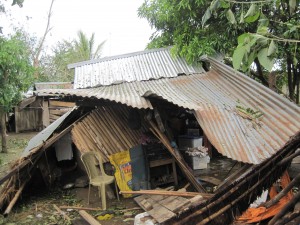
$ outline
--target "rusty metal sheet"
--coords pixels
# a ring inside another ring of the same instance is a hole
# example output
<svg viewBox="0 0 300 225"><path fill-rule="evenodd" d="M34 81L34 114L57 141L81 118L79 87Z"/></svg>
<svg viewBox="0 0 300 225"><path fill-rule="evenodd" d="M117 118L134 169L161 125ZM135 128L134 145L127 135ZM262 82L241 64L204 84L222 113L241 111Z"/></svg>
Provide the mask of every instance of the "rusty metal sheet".
<svg viewBox="0 0 300 225"><path fill-rule="evenodd" d="M139 83L137 82L130 83L123 83L118 85L104 86L96 88L84 89L48 89L42 90L35 92L38 96L63 96L74 97L82 100L86 99L90 99L107 100L126 105L130 106L134 108L143 109L149 108L151 109L153 108L149 100L142 97L138 91Z"/></svg>
<svg viewBox="0 0 300 225"><path fill-rule="evenodd" d="M248 77L215 60L210 59L212 68L209 72L204 72L196 74L154 80L126 83L90 89L76 90L61 90L58 92L53 90L48 93L55 93L61 95L72 95L87 98L105 99L125 104L132 107L141 108L152 108L151 104L146 97L152 96L161 98L180 107L186 108L190 110L194 110L196 118L210 141L220 153L228 157L241 162L257 164L268 158L279 150L289 139L293 135L300 130L300 109L297 105ZM242 117L237 108L238 105L263 113L259 120L252 120ZM47 94L46 92L39 94Z"/></svg>

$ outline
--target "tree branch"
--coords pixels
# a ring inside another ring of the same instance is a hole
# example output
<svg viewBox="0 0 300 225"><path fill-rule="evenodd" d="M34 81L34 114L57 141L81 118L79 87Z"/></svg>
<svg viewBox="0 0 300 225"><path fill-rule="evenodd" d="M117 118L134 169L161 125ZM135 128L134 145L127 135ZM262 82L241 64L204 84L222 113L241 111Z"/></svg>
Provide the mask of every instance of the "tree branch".
<svg viewBox="0 0 300 225"><path fill-rule="evenodd" d="M47 35L50 31L53 28L50 28L50 21L52 13L52 10L53 4L55 0L52 0L51 3L50 8L48 14L47 21L47 25L43 36L40 42L35 55L34 58L33 66L36 68L39 66L39 57L41 53L43 46L45 40ZM37 78L37 73L36 71L35 77Z"/></svg>

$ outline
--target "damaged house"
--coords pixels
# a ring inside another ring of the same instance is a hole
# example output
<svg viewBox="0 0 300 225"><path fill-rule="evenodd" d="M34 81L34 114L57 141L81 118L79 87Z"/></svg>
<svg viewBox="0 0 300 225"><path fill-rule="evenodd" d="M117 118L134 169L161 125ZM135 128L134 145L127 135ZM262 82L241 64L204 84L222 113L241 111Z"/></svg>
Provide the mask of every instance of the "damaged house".
<svg viewBox="0 0 300 225"><path fill-rule="evenodd" d="M8 131L19 133L29 131L40 131L48 126L57 119L65 113L72 109L75 104L70 102L57 101L57 99L52 97L47 98L45 97L40 97L33 95L32 91L28 91L24 96L23 100L16 106L15 106L13 111L7 115L7 125ZM42 82L40 83L35 83L33 86L33 91L37 91L45 89L69 89L73 88L72 82Z"/></svg>
<svg viewBox="0 0 300 225"><path fill-rule="evenodd" d="M197 198L191 205L182 207L175 212L156 218L159 223L172 224L231 224L265 190L269 189L283 174L289 166L293 158L300 154L297 150L300 145L300 108L295 104L243 74L239 73L223 63L213 58L206 59L210 66L208 72L199 65L188 65L182 58L172 58L169 48L164 48L105 58L72 64L68 67L75 70L74 89L50 89L37 91L36 96L48 98L54 96L66 102L75 102L77 107L65 114L31 140L22 157L7 175L0 179L1 183L6 182L0 196L0 207L8 214L26 186L30 185L35 173L39 172L47 185L51 185L66 170L80 165L80 155L85 152L94 151L101 155L104 163L111 162L112 156L127 151L131 158L132 179L130 188L135 191L155 188L170 182L178 189L181 181L185 179L193 191L202 194L203 198ZM208 195L206 189L196 176L208 167L209 162L219 155L239 163L236 169L213 190ZM286 221L291 221L300 217L299 211L287 215L288 218L283 217L298 201L300 194L295 194L290 201L272 215ZM167 166L165 178L155 178L155 167ZM186 155L185 150L197 149L205 155L200 156ZM45 160L52 159L55 163L51 166L45 166ZM60 142L68 146L60 147ZM270 224L276 224L271 219Z"/></svg>

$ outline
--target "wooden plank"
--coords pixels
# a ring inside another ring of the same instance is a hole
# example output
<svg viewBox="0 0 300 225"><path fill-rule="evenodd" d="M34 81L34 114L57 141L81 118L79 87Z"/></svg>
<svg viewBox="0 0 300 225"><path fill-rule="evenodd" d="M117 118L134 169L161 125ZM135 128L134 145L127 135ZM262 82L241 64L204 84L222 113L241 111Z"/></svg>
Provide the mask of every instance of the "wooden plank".
<svg viewBox="0 0 300 225"><path fill-rule="evenodd" d="M199 195L194 197L190 199L189 200L192 207L193 205L193 207L198 205L202 202L206 200L201 196Z"/></svg>
<svg viewBox="0 0 300 225"><path fill-rule="evenodd" d="M176 214L164 207L160 205L155 207L152 210L148 211L148 214L152 216L157 222L162 223L176 216Z"/></svg>
<svg viewBox="0 0 300 225"><path fill-rule="evenodd" d="M58 119L59 118L61 117L56 115L52 114L50 115L49 116L50 120L54 121Z"/></svg>
<svg viewBox="0 0 300 225"><path fill-rule="evenodd" d="M66 113L72 109L70 108L65 108L63 109L51 109L49 110L50 114L59 115L60 116Z"/></svg>
<svg viewBox="0 0 300 225"><path fill-rule="evenodd" d="M73 108L76 104L73 102L68 102L60 101L50 100L49 102L49 106L52 107L64 107Z"/></svg>
<svg viewBox="0 0 300 225"><path fill-rule="evenodd" d="M293 164L299 164L300 162L300 156L296 156L298 157L295 157L292 161Z"/></svg>
<svg viewBox="0 0 300 225"><path fill-rule="evenodd" d="M156 195L174 196L189 197L193 197L197 195L201 195L204 198L210 198L214 195L212 194L207 193L191 192L183 192L173 191L155 190L142 190L138 191L120 191L120 193L125 194L139 194Z"/></svg>
<svg viewBox="0 0 300 225"><path fill-rule="evenodd" d="M84 210L79 210L79 213L85 220L87 222L91 225L101 225L96 219Z"/></svg>
<svg viewBox="0 0 300 225"><path fill-rule="evenodd" d="M222 183L222 181L214 177L208 176L197 176L198 179L199 177L199 179L208 183L210 183L217 186L221 183Z"/></svg>
<svg viewBox="0 0 300 225"><path fill-rule="evenodd" d="M181 197L177 197L171 196L161 201L160 202L161 206L162 205L171 211L175 213L176 213L185 208L189 205L190 205L190 201L188 199Z"/></svg>
<svg viewBox="0 0 300 225"><path fill-rule="evenodd" d="M168 158L164 159L154 160L149 162L149 166L150 168L164 165L171 164L172 164L173 160L172 158Z"/></svg>
<svg viewBox="0 0 300 225"><path fill-rule="evenodd" d="M143 209L145 209L145 211L149 211L149 210L153 209L153 205L150 204L149 201L148 201L145 199L139 203L142 205Z"/></svg>
<svg viewBox="0 0 300 225"><path fill-rule="evenodd" d="M147 196L156 202L159 202L163 200L169 196L163 195L149 195Z"/></svg>

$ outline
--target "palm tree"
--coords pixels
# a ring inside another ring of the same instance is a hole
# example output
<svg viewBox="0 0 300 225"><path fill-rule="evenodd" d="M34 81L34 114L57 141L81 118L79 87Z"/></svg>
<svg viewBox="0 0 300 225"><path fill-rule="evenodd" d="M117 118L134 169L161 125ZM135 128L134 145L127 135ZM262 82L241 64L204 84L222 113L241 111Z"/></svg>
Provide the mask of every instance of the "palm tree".
<svg viewBox="0 0 300 225"><path fill-rule="evenodd" d="M88 40L88 38L80 29L77 34L78 36L78 40L75 39L74 42L74 54L75 58L79 61L83 61L88 60L100 58L102 51L102 49L105 43L105 41L101 42L98 46L95 46L95 36L94 32Z"/></svg>

